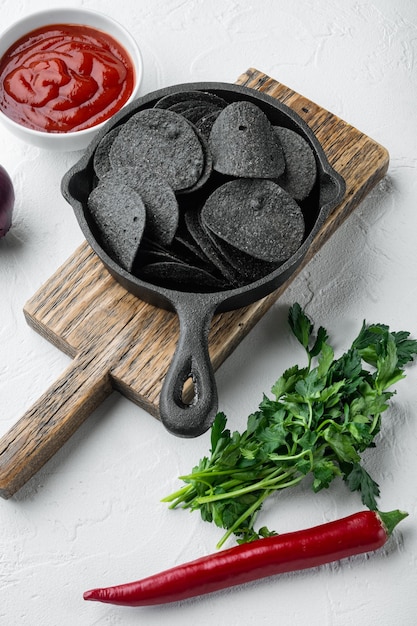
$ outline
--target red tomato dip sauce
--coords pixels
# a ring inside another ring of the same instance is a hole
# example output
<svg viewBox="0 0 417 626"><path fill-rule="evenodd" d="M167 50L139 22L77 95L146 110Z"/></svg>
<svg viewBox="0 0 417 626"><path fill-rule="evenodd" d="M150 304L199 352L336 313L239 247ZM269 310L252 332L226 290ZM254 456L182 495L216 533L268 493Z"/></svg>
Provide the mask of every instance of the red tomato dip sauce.
<svg viewBox="0 0 417 626"><path fill-rule="evenodd" d="M107 34L92 27L75 24L55 24L36 29L21 38L10 47L0 60L0 108L4 114L16 122L32 129L53 133L78 131L89 128L109 118L125 104L133 91L135 75L133 64L128 54L118 42Z"/></svg>

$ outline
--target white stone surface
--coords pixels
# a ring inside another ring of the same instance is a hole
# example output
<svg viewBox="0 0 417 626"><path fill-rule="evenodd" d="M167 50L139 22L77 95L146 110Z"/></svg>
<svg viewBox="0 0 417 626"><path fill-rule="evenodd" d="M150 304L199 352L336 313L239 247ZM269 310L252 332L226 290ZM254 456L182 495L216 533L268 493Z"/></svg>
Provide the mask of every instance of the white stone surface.
<svg viewBox="0 0 417 626"><path fill-rule="evenodd" d="M417 451L417 370L415 365L400 384L375 450L367 451L366 462L381 484L381 509L403 508L410 513L384 551L313 570L281 576L187 602L146 609L121 608L82 601L83 590L133 580L214 551L220 530L203 523L197 514L169 510L159 499L178 486L177 476L188 469L210 448L208 434L192 441L174 438L153 418L116 393L103 404L43 469L13 499L0 501L0 624L5 626L208 625L224 623L230 626L283 624L319 626L414 626L417 613ZM155 0L97 1L0 0L1 26L5 28L17 18L39 8L82 5L108 13L129 28L142 47L145 71L142 93L172 84L198 80L233 81L250 66L256 67L348 121L389 149L391 159L388 175L352 215L217 373L221 409L227 413L232 428L242 429L248 416L284 369L303 357L286 329L287 306L298 300L316 322L327 326L339 352L347 348L364 319L417 333L416 197L417 193L417 6L414 0L329 0L325 2L274 0ZM0 128L0 161L13 178L16 194L14 227L0 245L0 435L6 432L69 363L69 359L28 327L21 312L25 302L73 252L83 239L73 214L59 192L62 175L79 158L79 153L53 153L26 146ZM314 496L306 486L278 496L265 509L261 520L282 532L341 517L361 508L357 495L349 494L341 482Z"/></svg>

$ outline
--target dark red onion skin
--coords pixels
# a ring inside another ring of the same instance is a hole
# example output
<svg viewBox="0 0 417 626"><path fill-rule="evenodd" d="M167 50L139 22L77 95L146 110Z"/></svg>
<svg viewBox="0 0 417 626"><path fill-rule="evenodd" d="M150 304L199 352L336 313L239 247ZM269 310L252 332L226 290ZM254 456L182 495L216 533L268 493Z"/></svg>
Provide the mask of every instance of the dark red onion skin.
<svg viewBox="0 0 417 626"><path fill-rule="evenodd" d="M12 224L12 217L15 199L15 196L12 181L6 170L0 165L0 238L5 236L9 230Z"/></svg>

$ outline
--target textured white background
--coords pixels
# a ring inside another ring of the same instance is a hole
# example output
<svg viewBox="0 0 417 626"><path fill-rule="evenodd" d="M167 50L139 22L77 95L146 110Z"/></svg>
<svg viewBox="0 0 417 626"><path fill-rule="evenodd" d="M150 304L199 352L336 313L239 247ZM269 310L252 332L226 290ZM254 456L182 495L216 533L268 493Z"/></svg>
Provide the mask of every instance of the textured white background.
<svg viewBox="0 0 417 626"><path fill-rule="evenodd" d="M369 557L360 557L314 570L278 577L202 598L159 608L133 609L83 602L82 593L87 588L129 581L213 551L221 532L191 513L170 511L158 500L178 486L177 476L190 468L209 448L208 434L192 441L174 438L153 418L116 393L96 411L55 457L12 499L0 502L0 624L5 626L206 625L226 622L229 626L283 624L322 626L393 626L414 626L417 613L417 386L415 365L400 384L376 448L366 453L366 465L382 485L381 509L403 508L410 513L385 549ZM1 26L5 28L16 19L40 8L81 5L108 13L130 28L142 48L145 72L141 93L176 83L200 80L232 82L250 66L260 69L351 123L389 149L391 159L388 175L345 223L217 373L221 409L227 413L231 427L239 429L281 372L303 357L285 327L288 306L297 299L317 323L327 326L339 353L349 346L364 318L417 334L416 236L417 232L417 6L414 0L339 1L287 0L150 0L65 2L41 0L0 0ZM69 359L27 326L21 313L25 302L83 241L73 213L60 194L61 175L80 157L79 153L52 153L24 145L0 128L0 161L13 177L16 193L14 227L0 245L0 435L6 432L69 363ZM313 496L307 485L276 497L265 509L261 521L283 532L336 518L361 508L358 496L349 494L342 483L336 483L326 492Z"/></svg>

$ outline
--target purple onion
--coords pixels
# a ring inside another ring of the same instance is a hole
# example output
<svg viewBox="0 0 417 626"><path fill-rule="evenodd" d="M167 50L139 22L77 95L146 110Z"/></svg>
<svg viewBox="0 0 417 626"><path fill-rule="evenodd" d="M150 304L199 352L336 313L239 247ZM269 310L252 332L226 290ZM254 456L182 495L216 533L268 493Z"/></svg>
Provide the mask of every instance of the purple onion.
<svg viewBox="0 0 417 626"><path fill-rule="evenodd" d="M9 230L12 224L12 216L14 205L15 197L13 185L9 175L4 168L0 164L0 238L4 237Z"/></svg>

